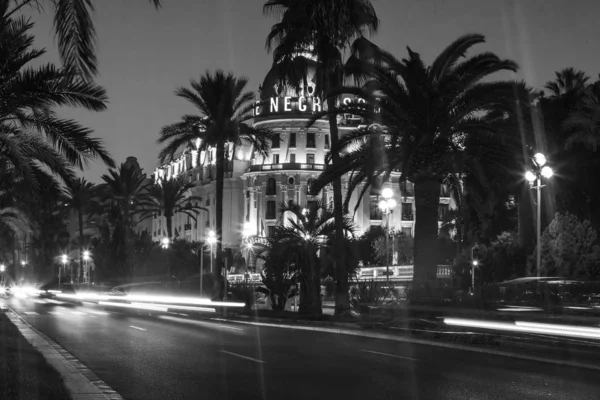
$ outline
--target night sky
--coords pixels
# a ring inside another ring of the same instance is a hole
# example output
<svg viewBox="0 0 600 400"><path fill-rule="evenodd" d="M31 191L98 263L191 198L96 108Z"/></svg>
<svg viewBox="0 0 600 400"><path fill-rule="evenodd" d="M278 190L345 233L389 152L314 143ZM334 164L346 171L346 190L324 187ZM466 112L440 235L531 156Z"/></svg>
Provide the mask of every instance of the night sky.
<svg viewBox="0 0 600 400"><path fill-rule="evenodd" d="M137 157L144 171L151 174L157 163L158 146L154 143L162 126L177 121L180 116L194 111L185 101L174 96L173 91L180 86L187 86L191 78L197 79L205 70L221 68L249 78L249 90L255 91L269 68L271 58L265 50L265 38L275 18L262 16L263 0L165 0L163 8L157 11L145 0L97 0L95 18L99 40L99 83L107 89L110 99L109 109L102 113L90 113L74 110L64 110L61 114L78 120L96 131L96 136L104 138L107 148L119 164L129 155ZM554 71L570 66L582 69L596 79L599 71L600 4L599 0L373 0L374 5L381 21L381 30L372 40L398 57L406 55L406 46L421 54L427 63L448 44L459 36L468 33L483 33L487 39L487 44L475 47L475 51L491 51L518 62L521 68L517 77L538 88L554 77ZM34 14L36 45L48 49L45 61L58 60L51 28L52 24L51 6L49 0L46 14ZM101 164L94 164L84 173L87 179L98 182L107 169Z"/></svg>

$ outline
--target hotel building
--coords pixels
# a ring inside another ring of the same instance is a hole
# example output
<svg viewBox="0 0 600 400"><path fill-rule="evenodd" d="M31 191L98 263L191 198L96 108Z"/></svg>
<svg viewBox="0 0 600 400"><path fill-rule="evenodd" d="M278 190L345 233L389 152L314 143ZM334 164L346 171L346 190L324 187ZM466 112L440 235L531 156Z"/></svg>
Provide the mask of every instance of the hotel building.
<svg viewBox="0 0 600 400"><path fill-rule="evenodd" d="M314 85L309 74L309 84L298 93L294 89L280 86L276 72L272 68L259 88L260 106L255 107L253 123L271 129L278 139L273 141L270 154L264 158L250 148L237 148L234 155L231 148L227 149L228 161L224 185L223 218L223 248L242 249L245 237L266 237L282 219L279 210L283 202L292 202L308 207L311 203L320 199L328 203L334 199L331 186L325 187L318 196L310 196L307 191L311 181L323 171L331 144L328 121L320 119L307 129L307 123L314 112L321 111L324 106L323 101L314 95ZM181 153L174 161L155 170L155 179L180 177L195 184L193 194L202 198L202 205L210 211L200 213L196 222L184 215L177 215L173 220L174 235L190 240L201 241L208 237L208 232L215 229L215 187L216 159L214 149L198 154L199 140L195 146ZM373 225L388 225L412 237L415 220L413 186L410 182L400 185L398 172L379 187L368 189L359 201L360 186L351 195L349 208L360 235ZM397 204L387 220L378 207L381 189L390 187ZM338 116L338 125L341 136L360 126L364 121L351 115ZM153 219L152 234L154 240L159 241L166 235L166 223L163 217L157 216ZM440 222L450 206L451 200L445 190L441 187L439 214ZM347 177L342 179L343 191L347 186Z"/></svg>

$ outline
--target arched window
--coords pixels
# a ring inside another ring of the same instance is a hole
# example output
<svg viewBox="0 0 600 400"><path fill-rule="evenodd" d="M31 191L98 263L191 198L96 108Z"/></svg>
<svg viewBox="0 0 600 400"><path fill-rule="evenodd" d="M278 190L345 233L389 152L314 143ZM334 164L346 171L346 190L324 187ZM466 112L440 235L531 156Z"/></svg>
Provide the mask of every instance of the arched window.
<svg viewBox="0 0 600 400"><path fill-rule="evenodd" d="M276 195L276 182L274 178L269 178L267 182L266 193L266 195Z"/></svg>

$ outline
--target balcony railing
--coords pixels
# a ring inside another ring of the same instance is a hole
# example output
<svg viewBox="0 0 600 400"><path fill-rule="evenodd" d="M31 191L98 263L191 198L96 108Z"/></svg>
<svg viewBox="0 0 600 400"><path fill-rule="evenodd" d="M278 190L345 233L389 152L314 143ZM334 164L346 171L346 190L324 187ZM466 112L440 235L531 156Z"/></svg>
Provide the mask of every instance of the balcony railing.
<svg viewBox="0 0 600 400"><path fill-rule="evenodd" d="M192 224L188 224L190 223L184 225L184 230L186 231L190 231L192 228Z"/></svg>
<svg viewBox="0 0 600 400"><path fill-rule="evenodd" d="M414 215L411 213L403 213L402 216L402 220L405 221L413 221L414 219Z"/></svg>
<svg viewBox="0 0 600 400"><path fill-rule="evenodd" d="M324 164L319 164L297 163L281 163L279 164L251 165L249 169L250 172L266 171L275 170L324 170L325 166Z"/></svg>

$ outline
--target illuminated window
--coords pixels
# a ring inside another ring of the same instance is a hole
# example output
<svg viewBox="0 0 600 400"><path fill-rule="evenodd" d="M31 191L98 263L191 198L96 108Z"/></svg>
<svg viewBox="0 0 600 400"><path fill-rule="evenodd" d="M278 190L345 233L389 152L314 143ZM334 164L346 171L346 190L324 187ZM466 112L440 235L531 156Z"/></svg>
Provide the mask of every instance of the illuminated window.
<svg viewBox="0 0 600 400"><path fill-rule="evenodd" d="M325 149L329 149L330 147L330 138L328 134L327 133L324 137L325 145Z"/></svg>
<svg viewBox="0 0 600 400"><path fill-rule="evenodd" d="M274 154L273 157L273 162L271 163L275 164L279 164L279 156L278 154Z"/></svg>
<svg viewBox="0 0 600 400"><path fill-rule="evenodd" d="M290 154L290 163L296 163L296 154Z"/></svg>
<svg viewBox="0 0 600 400"><path fill-rule="evenodd" d="M315 155L313 154L307 154L307 164L314 164L315 162Z"/></svg>

